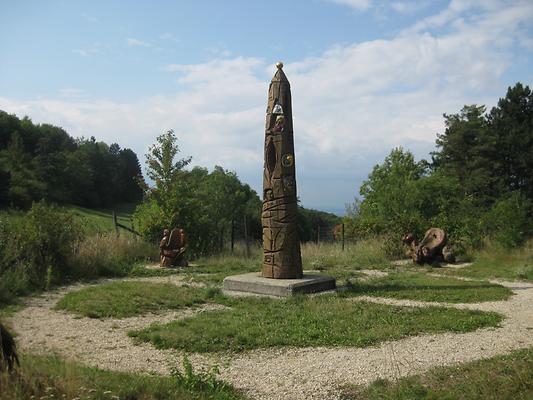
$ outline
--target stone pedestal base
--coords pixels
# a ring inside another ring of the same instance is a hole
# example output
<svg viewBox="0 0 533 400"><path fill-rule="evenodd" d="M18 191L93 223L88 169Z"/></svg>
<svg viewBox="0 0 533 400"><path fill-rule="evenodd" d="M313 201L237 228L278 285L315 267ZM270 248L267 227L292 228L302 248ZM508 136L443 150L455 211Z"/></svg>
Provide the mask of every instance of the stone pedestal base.
<svg viewBox="0 0 533 400"><path fill-rule="evenodd" d="M303 278L297 279L274 279L262 277L260 272L256 272L226 277L223 282L223 290L229 294L251 294L280 297L285 297L300 293L313 293L331 290L336 288L335 278L329 276L309 274L304 272Z"/></svg>

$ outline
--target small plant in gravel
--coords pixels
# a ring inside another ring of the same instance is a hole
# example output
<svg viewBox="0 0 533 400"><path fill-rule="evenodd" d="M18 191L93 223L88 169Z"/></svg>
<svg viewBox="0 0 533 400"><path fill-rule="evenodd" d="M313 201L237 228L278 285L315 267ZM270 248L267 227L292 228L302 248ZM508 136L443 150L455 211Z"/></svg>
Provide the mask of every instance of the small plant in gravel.
<svg viewBox="0 0 533 400"><path fill-rule="evenodd" d="M218 392L226 390L230 387L228 384L218 379L217 377L220 373L218 366L216 365L211 366L208 370L201 370L197 372L194 371L192 364L187 356L184 356L182 364L183 372L179 368L174 368L171 370L171 374L179 385L191 391L201 390L211 392Z"/></svg>

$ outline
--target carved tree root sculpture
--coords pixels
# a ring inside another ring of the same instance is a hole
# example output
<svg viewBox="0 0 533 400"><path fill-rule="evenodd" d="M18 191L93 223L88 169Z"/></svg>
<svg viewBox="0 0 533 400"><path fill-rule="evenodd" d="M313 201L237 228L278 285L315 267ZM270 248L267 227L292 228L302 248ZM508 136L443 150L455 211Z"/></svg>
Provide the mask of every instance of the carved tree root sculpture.
<svg viewBox="0 0 533 400"><path fill-rule="evenodd" d="M19 362L16 350L16 346L13 338L4 326L0 323L0 371L3 371L7 367L7 371L12 371L14 366L19 364Z"/></svg>
<svg viewBox="0 0 533 400"><path fill-rule="evenodd" d="M447 242L446 234L442 229L436 228L430 228L426 232L422 241L419 244L411 233L404 235L402 241L410 247L407 254L415 263L419 264L439 262L454 262L455 258L449 246L446 246Z"/></svg>

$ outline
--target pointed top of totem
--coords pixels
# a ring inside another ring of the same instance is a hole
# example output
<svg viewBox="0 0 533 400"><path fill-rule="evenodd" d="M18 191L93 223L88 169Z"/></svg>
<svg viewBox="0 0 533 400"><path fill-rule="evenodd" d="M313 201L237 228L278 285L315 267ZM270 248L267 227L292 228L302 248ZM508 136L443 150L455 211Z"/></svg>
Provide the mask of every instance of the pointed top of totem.
<svg viewBox="0 0 533 400"><path fill-rule="evenodd" d="M284 66L283 62L279 61L276 64L277 70L273 78L272 77L272 82L277 82L275 81L289 83L287 78L283 70L283 66Z"/></svg>

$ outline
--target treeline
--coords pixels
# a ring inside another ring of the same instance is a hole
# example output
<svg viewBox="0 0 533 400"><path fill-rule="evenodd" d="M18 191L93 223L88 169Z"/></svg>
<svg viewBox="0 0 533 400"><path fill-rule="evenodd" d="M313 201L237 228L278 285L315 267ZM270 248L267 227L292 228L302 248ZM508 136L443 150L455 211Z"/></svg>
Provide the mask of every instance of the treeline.
<svg viewBox="0 0 533 400"><path fill-rule="evenodd" d="M487 237L507 247L518 246L533 234L533 95L529 87L517 82L488 114L484 106L472 105L465 106L458 114L444 115L446 130L437 136L436 151L432 153L432 161L416 161L412 153L401 148L394 149L381 165L376 165L360 189L361 201L356 201L346 221L351 236L356 237L379 235L391 238L390 243L399 243L402 235L407 232L413 232L419 239L428 227L441 227L447 231L452 242L458 245L477 246Z"/></svg>
<svg viewBox="0 0 533 400"><path fill-rule="evenodd" d="M59 204L73 204L91 208L104 207L123 202L140 202L142 198L142 190L137 182L142 179L141 168L136 154L130 149L121 149L117 143L109 145L95 139L73 138L64 129L48 124L35 124L27 117L21 119L0 110L0 208L12 207L26 209L35 201L44 200Z"/></svg>

